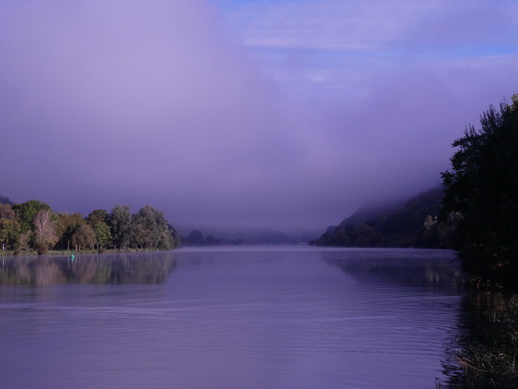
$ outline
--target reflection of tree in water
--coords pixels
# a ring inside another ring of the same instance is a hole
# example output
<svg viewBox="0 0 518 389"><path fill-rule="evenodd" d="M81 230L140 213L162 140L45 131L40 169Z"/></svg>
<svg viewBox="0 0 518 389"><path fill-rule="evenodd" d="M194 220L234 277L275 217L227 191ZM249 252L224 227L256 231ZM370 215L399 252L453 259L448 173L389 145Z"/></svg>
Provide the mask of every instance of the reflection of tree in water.
<svg viewBox="0 0 518 389"><path fill-rule="evenodd" d="M510 297L498 292L486 292L476 291L466 297L463 303L463 311L459 323L459 335L450 341L448 348L449 357L444 363L444 374L451 378L438 386L445 388L518 388L518 296Z"/></svg>
<svg viewBox="0 0 518 389"><path fill-rule="evenodd" d="M12 258L3 260L0 269L0 285L40 285L74 283L105 284L159 284L165 282L169 274L175 267L175 261L171 253L129 253L131 254L95 255L84 255L72 260L70 258L56 257Z"/></svg>
<svg viewBox="0 0 518 389"><path fill-rule="evenodd" d="M475 291L464 296L457 332L446 344L447 358L443 363L444 375L449 378L444 382L436 382L436 388L518 388L518 295L511 297L499 292L488 292ZM324 253L324 258L332 265L337 266L359 282L383 282L414 286L431 286L447 292L461 283L463 276L459 263L451 258L440 254L428 256L424 253L421 257L418 252L396 252L353 252L348 256L343 253Z"/></svg>
<svg viewBox="0 0 518 389"><path fill-rule="evenodd" d="M338 256L333 253L324 253L324 258L331 264L339 268L360 282L370 282L374 281L416 286L441 286L456 287L462 284L463 276L460 264L451 253L439 251L435 252L426 250L422 251L417 250L413 251L398 250L390 251L381 250L377 251L351 252L349 256L342 253Z"/></svg>

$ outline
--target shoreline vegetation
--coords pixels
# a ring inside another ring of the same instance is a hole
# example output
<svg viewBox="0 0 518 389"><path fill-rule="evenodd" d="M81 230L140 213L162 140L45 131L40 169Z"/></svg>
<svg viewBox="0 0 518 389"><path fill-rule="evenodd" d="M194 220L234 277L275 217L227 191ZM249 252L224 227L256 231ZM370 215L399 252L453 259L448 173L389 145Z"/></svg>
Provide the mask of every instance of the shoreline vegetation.
<svg viewBox="0 0 518 389"><path fill-rule="evenodd" d="M50 253L93 252L102 252L108 250L117 252L160 250L169 250L180 245L182 241L176 230L166 219L163 213L150 206L145 206L132 215L129 206L117 205L109 212L100 208L93 211L85 217L80 213L54 212L47 203L36 200L31 200L18 204L11 202L8 198L0 197L0 245L2 253L11 253L15 255L35 253L39 255Z"/></svg>
<svg viewBox="0 0 518 389"><path fill-rule="evenodd" d="M47 256L66 256L82 254L123 254L140 253L160 251L167 251L169 250L149 249L128 248L126 249L87 249L78 251L72 250L49 250L44 254L40 254L35 250L28 250L21 252L16 253L14 250L10 250L0 251L0 256L38 256L42 255Z"/></svg>

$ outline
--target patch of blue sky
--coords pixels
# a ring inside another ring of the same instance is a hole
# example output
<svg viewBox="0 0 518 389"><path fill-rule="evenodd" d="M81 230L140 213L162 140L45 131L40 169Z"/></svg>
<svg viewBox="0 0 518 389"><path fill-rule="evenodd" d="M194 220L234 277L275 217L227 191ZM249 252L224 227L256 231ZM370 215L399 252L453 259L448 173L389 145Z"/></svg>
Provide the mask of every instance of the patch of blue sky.
<svg viewBox="0 0 518 389"><path fill-rule="evenodd" d="M357 0L336 1L332 0L317 1L313 0L212 0L222 11L222 16L235 35L234 39L250 49L264 48L285 50L300 49L310 49L321 55L328 53L343 55L384 56L453 57L514 54L518 52L518 29L514 28L518 22L518 2L514 1L489 2L484 0L472 1L460 1L454 4L440 0L424 4L406 0L399 0L392 3L374 1L379 7L370 7Z"/></svg>
<svg viewBox="0 0 518 389"><path fill-rule="evenodd" d="M518 2L505 0L497 3L484 0L460 0L454 4L443 0L435 0L427 3L399 0L390 3L374 0L372 7L359 0L297 0L211 0L219 9L233 40L244 48L289 94L301 96L349 91L367 80L368 71L389 73L399 66L419 68L433 66L466 66L481 59L508 60L516 61L518 53L518 30L512 26L518 25Z"/></svg>

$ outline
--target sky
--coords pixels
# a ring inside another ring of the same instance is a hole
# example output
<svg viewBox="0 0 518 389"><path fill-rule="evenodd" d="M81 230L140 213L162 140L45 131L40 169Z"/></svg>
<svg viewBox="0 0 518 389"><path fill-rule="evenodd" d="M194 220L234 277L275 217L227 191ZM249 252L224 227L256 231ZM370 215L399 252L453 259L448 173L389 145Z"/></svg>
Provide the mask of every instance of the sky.
<svg viewBox="0 0 518 389"><path fill-rule="evenodd" d="M3 0L0 4L0 193L19 203L35 198L48 203L54 211L80 212L86 215L94 209L111 209L117 204L129 205L134 213L145 204L159 209L178 230L226 231L244 229L271 229L294 233L305 231L323 232L327 226L337 224L364 203L417 194L440 183L440 172L449 168L453 140L462 136L466 125L478 123L481 112L518 92L518 3L514 0L391 0L174 0L99 0L62 2L55 0Z"/></svg>

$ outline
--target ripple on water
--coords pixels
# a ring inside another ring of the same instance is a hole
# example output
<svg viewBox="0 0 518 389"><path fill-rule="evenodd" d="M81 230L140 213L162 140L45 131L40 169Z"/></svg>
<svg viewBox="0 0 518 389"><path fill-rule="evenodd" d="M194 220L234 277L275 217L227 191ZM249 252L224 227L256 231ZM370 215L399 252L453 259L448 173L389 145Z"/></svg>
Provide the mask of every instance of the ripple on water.
<svg viewBox="0 0 518 389"><path fill-rule="evenodd" d="M40 287L1 287L0 292L0 343L4 351L0 357L2 379L8 387L38 387L42 382L55 389L80 385L86 388L139 388L143 387L230 388L368 388L393 387L402 388L433 387L435 379L440 373L444 342L456 327L461 295L452 287L427 282L443 276L435 253L427 254L434 265L433 277L429 277L430 268L408 262L416 252L408 251L360 251L299 249L248 250L185 250L175 253L176 266L162 283L147 285L78 285L70 284ZM424 253L418 252L420 261L428 258ZM402 263L394 263L399 254Z"/></svg>

